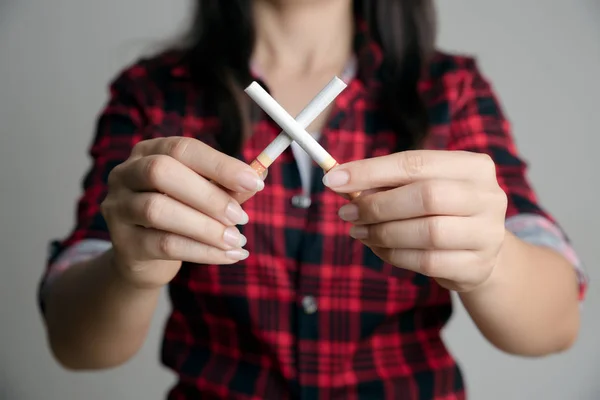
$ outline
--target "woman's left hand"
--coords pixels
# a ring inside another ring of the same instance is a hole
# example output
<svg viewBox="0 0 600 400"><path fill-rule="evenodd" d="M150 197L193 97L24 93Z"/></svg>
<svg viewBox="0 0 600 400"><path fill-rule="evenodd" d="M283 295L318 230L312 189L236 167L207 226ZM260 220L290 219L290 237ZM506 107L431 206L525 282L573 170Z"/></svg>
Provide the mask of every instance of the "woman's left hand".
<svg viewBox="0 0 600 400"><path fill-rule="evenodd" d="M369 247L383 260L397 267L417 272L436 279L444 288L461 292L471 291L487 281L493 271L505 237L505 218L508 198L497 182L495 164L489 156L472 152L419 150L397 153L386 156L352 162L336 167L325 176L324 184L337 192L345 193L364 191L362 195L339 210L339 217L354 224L349 234Z"/></svg>

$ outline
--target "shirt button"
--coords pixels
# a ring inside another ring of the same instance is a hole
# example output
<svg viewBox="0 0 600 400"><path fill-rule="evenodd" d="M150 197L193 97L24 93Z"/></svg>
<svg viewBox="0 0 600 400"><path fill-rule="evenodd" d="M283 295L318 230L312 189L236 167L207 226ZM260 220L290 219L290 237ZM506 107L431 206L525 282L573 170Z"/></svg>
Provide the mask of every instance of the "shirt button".
<svg viewBox="0 0 600 400"><path fill-rule="evenodd" d="M317 310L317 303L316 299L312 296L307 296L302 299L302 305L304 310L306 314L314 314Z"/></svg>
<svg viewBox="0 0 600 400"><path fill-rule="evenodd" d="M303 195L297 195L292 197L291 202L291 203L294 207L299 208L306 209L310 207L312 202L310 198L310 197Z"/></svg>

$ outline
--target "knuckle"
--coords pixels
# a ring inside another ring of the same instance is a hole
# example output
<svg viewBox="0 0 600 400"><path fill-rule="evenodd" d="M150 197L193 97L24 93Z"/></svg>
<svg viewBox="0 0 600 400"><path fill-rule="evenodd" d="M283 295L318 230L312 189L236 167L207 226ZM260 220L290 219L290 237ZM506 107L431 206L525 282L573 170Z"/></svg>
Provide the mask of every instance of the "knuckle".
<svg viewBox="0 0 600 400"><path fill-rule="evenodd" d="M401 254L401 250L394 248L380 248L377 253L384 261L388 262L393 265L399 266L403 266Z"/></svg>
<svg viewBox="0 0 600 400"><path fill-rule="evenodd" d="M182 160L186 154L189 149L191 142L189 138L181 137L176 138L170 138L167 144L167 149L166 154L171 157L177 160Z"/></svg>
<svg viewBox="0 0 600 400"><path fill-rule="evenodd" d="M111 199L108 197L101 202L100 206L100 210L101 214L106 221L108 221L112 212Z"/></svg>
<svg viewBox="0 0 600 400"><path fill-rule="evenodd" d="M404 153L404 157L398 157L399 163L398 167L402 172L402 170L408 175L412 177L418 176L422 173L425 163L425 161L422 153L417 151L409 151Z"/></svg>
<svg viewBox="0 0 600 400"><path fill-rule="evenodd" d="M423 251L419 257L419 269L420 273L426 276L430 277L434 277L438 276L439 266L437 258L434 252L428 251Z"/></svg>
<svg viewBox="0 0 600 400"><path fill-rule="evenodd" d="M380 220L382 213L382 205L380 201L376 198L378 196L370 196L366 198L369 199L367 207L367 211L370 215L371 219L376 220Z"/></svg>
<svg viewBox="0 0 600 400"><path fill-rule="evenodd" d="M103 201L99 205L100 212L105 221L110 224L112 221L118 222L120 221L119 217L121 213L120 210L121 206L121 202L119 201L119 197L112 194L108 194Z"/></svg>
<svg viewBox="0 0 600 400"><path fill-rule="evenodd" d="M381 238L383 237L383 233L385 229L380 223L375 225L364 225L360 228L365 230L365 240L368 240L369 243L381 246L382 244Z"/></svg>
<svg viewBox="0 0 600 400"><path fill-rule="evenodd" d="M107 185L109 189L112 189L116 187L120 184L121 180L121 178L126 169L126 163L122 163L117 165L109 172L107 179Z"/></svg>
<svg viewBox="0 0 600 400"><path fill-rule="evenodd" d="M439 248L443 247L444 241L444 230L442 226L442 220L439 218L429 218L425 226L429 240L429 244L434 248Z"/></svg>
<svg viewBox="0 0 600 400"><path fill-rule="evenodd" d="M119 180L118 176L119 172L117 170L118 166L109 173L107 180L107 187L109 191L117 187Z"/></svg>
<svg viewBox="0 0 600 400"><path fill-rule="evenodd" d="M213 263L218 260L226 257L218 257L225 252L216 249L216 248L208 246L201 246L196 250L196 254L199 260L199 262L208 264Z"/></svg>
<svg viewBox="0 0 600 400"><path fill-rule="evenodd" d="M389 224L380 224L369 228L369 238L377 243L381 245L387 245L390 241L391 230Z"/></svg>
<svg viewBox="0 0 600 400"><path fill-rule="evenodd" d="M157 246L159 251L161 255L165 256L168 258L174 257L176 253L177 245L177 239L174 235L167 233L162 233L158 238Z"/></svg>
<svg viewBox="0 0 600 400"><path fill-rule="evenodd" d="M142 141L135 143L132 148L131 155L129 156L133 157L137 155L141 154L142 149L144 145L144 142Z"/></svg>
<svg viewBox="0 0 600 400"><path fill-rule="evenodd" d="M146 161L145 170L145 175L150 183L155 186L159 184L162 180L165 175L168 168L168 156L157 155L157 156L148 157Z"/></svg>
<svg viewBox="0 0 600 400"><path fill-rule="evenodd" d="M452 290L458 293L466 292L467 291L471 289L477 284L478 280L474 278L472 278L465 281L453 282L453 285Z"/></svg>
<svg viewBox="0 0 600 400"><path fill-rule="evenodd" d="M140 141L135 144L132 149L131 156L132 158L140 156L144 154L145 154L145 150L148 146L148 142L149 141L145 140L144 141Z"/></svg>
<svg viewBox="0 0 600 400"><path fill-rule="evenodd" d="M215 244L219 242L218 238L220 238L224 234L225 228L219 229L221 230L215 229L211 229L210 224L206 223L199 223L196 228L196 232L194 238L202 242L206 242L210 243L214 240Z"/></svg>
<svg viewBox="0 0 600 400"><path fill-rule="evenodd" d="M214 171L216 177L219 177L219 179L223 178L226 176L227 164L224 158L222 157L217 157L214 161L213 167Z"/></svg>
<svg viewBox="0 0 600 400"><path fill-rule="evenodd" d="M143 203L142 208L142 217L147 226L155 226L159 221L162 213L162 209L164 205L164 200L162 195L156 194L151 195L147 196Z"/></svg>
<svg viewBox="0 0 600 400"><path fill-rule="evenodd" d="M486 153L476 153L477 160L479 164L478 169L483 173L487 175L496 175L496 166L494 161L490 155Z"/></svg>
<svg viewBox="0 0 600 400"><path fill-rule="evenodd" d="M209 186L209 187L204 193L205 199L205 203L211 208L218 209L223 212L226 212L228 203L223 200L222 192L221 192L213 186Z"/></svg>
<svg viewBox="0 0 600 400"><path fill-rule="evenodd" d="M430 182L426 182L421 185L420 198L423 210L428 214L435 213L439 208L441 200L440 199L439 192L436 185Z"/></svg>

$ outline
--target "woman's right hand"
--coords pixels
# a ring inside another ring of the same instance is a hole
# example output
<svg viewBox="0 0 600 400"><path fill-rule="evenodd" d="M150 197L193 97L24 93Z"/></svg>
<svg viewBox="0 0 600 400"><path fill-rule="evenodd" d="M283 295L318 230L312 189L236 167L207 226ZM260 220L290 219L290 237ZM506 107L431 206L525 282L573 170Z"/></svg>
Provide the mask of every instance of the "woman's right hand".
<svg viewBox="0 0 600 400"><path fill-rule="evenodd" d="M177 273L183 261L201 264L232 264L248 257L248 252L243 249L246 239L235 226L246 224L249 218L239 204L264 188L263 179L246 163L217 151L196 139L179 137L169 137L142 141L135 146L129 159L111 171L108 181L108 193L101 207L112 239L112 264L129 284L142 288L155 288L167 284Z"/></svg>

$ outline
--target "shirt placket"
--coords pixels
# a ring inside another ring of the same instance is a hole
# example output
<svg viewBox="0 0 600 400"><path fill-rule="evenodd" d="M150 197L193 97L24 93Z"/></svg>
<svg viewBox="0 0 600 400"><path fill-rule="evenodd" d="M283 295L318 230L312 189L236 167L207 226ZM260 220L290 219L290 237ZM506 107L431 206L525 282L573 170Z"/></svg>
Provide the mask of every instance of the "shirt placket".
<svg viewBox="0 0 600 400"><path fill-rule="evenodd" d="M327 305L323 308L321 304L330 303L328 291L323 290L323 273L331 275L332 265L323 265L324 253L331 249L324 248L323 235L339 234L330 231L332 227L321 230L324 212L331 213L331 208L322 203L323 195L330 195L322 182L324 173L319 166L313 163L311 174L310 196L311 202L306 208L305 225L298 253L297 320L298 352L297 356L299 379L301 389L300 398L306 400L321 397L327 398L333 377L328 374L330 361L322 350L323 343L333 339L324 335L322 327L331 323ZM350 92L340 95L336 103L319 139L320 144L334 155L340 140L340 128L346 117L346 106L352 102Z"/></svg>

